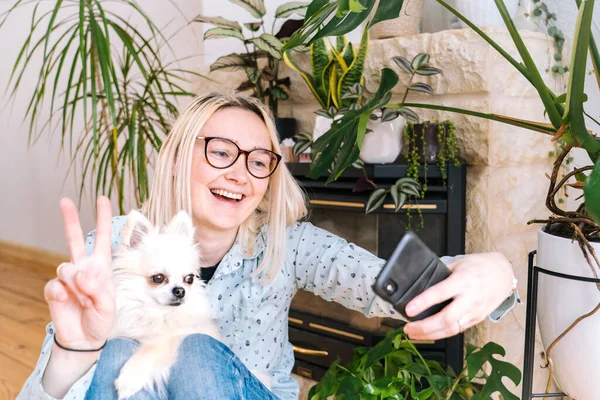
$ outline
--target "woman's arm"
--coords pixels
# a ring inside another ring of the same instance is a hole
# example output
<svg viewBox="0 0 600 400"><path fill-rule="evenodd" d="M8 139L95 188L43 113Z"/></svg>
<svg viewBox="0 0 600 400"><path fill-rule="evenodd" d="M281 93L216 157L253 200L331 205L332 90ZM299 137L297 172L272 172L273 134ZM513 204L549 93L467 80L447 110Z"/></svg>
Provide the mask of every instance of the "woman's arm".
<svg viewBox="0 0 600 400"><path fill-rule="evenodd" d="M351 309L358 310L370 317L383 317L387 316L397 319L402 319L399 313L395 312L391 305L375 295L371 287L386 261L357 246L309 223L299 223L289 229L288 242L290 258L288 262L293 265L297 287L310 291L329 301L335 301ZM457 300L436 315L419 322L407 324L405 330L413 338L428 339L453 336L459 332L459 319L464 330L488 317L496 321L508 312L518 301L518 294L511 292L513 272L512 267L506 258L499 253L482 253L465 256L441 257L453 272L449 278L418 296L409 303L407 310L408 315L416 315L433 305L452 298Z"/></svg>
<svg viewBox="0 0 600 400"><path fill-rule="evenodd" d="M16 400L43 399L53 400L65 398L74 399L84 399L95 370L95 363L100 353L78 353L60 354L64 351L54 344L54 327L51 322L46 328L46 335L40 356L34 370L27 380Z"/></svg>

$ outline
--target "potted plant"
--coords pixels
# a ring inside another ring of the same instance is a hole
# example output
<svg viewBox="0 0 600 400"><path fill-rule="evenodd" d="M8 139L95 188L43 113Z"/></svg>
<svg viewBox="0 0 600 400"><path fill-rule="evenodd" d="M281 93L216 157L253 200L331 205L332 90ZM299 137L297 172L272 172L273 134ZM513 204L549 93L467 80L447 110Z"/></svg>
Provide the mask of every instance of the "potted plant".
<svg viewBox="0 0 600 400"><path fill-rule="evenodd" d="M278 32L274 32L275 23L277 19L284 19L295 15L303 17L308 5L307 2L295 1L286 3L278 7L275 12L275 17L270 34L265 30L263 17L267 14L263 0L231 0L229 1L240 6L247 10L257 21L243 23L245 31L238 22L219 17L197 16L194 21L200 23L207 23L215 26L204 33L204 40L227 38L235 38L240 40L246 49L246 53L234 53L222 56L210 65L210 71L244 71L247 79L238 86L237 91L251 91L253 96L259 98L269 105L275 117L275 123L281 139L292 138L296 133L296 120L292 118L283 118L278 115L280 101L288 100L290 82L289 78L280 78L280 62L282 58L281 50L286 39L294 33L296 27L301 26L301 21L288 19ZM262 29L263 33L258 32Z"/></svg>
<svg viewBox="0 0 600 400"><path fill-rule="evenodd" d="M347 365L340 365L338 361L332 364L319 383L311 388L308 395L308 400L323 400L335 398L370 400L389 399L421 399L436 400L489 399L493 393L500 393L505 400L519 400L506 387L502 379L506 377L518 386L522 375L517 367L495 357L505 355L504 349L498 344L490 342L481 348L467 345L466 367L457 374L448 366L444 366L436 361L425 360L400 329L390 333L380 342L371 348L358 348L354 350L354 357Z"/></svg>
<svg viewBox="0 0 600 400"><path fill-rule="evenodd" d="M33 145L44 134L59 134L62 152L68 153L72 167L80 163L79 202L88 186L93 197L103 194L116 197L121 215L128 209L139 207L149 196L148 167L178 116L177 104L180 99L195 96L183 87L189 77L200 75L192 71L180 69L175 60L167 60L174 54L165 51L167 39L143 7L128 0L118 0L109 5L101 0L92 0L66 4L61 1L53 2L47 11L36 12L43 2L39 0L30 1L16 0L0 17L0 28L14 15L29 6L32 14L30 28L15 59L7 89L12 99L23 94L30 100L24 116L29 126L29 144ZM146 29L141 30L133 22L136 18L143 21ZM132 182L131 191L125 182Z"/></svg>
<svg viewBox="0 0 600 400"><path fill-rule="evenodd" d="M458 157L458 147L456 139L455 127L452 121L447 120L442 122L436 122L424 121L417 124L411 123L407 124L404 134L404 138L407 160L409 165L407 175L418 181L419 168L422 167L424 171L424 176L421 194L422 198L427 190L427 172L429 164L433 164L438 166L442 175L442 181L445 186L447 177L446 170L448 161L456 166L460 164Z"/></svg>
<svg viewBox="0 0 600 400"><path fill-rule="evenodd" d="M519 62L474 24L443 0L435 1L452 13L492 46L535 87L550 123L542 123L522 120L505 116L431 104L408 103L388 104L387 108L424 108L466 114L536 131L551 136L553 141L562 140L565 146L555 163L552 171L546 204L552 214L549 218L530 222L546 224L538 232L538 266L557 272L586 277L598 277L600 264L596 255L600 249L600 139L586 128L585 96L584 89L588 51L600 86L600 54L591 33L592 16L595 0L575 0L579 10L575 30L569 80L566 93L557 95L545 83L511 18L509 11L502 0L494 0L523 62ZM538 300L538 320L551 374L563 391L575 398L586 400L595 399L600 391L600 381L588 378L595 375L597 362L600 357L600 344L596 339L600 326L600 288L591 285L582 291L582 286L554 278L540 281ZM370 3L369 13L355 13L351 24L338 21L321 29L316 22L329 10L325 7L316 7L307 17L297 36L290 39L289 47L307 41L307 31L325 36L335 29L336 35L347 31L354 23L359 24L366 19L374 5ZM578 182L569 185L583 190L584 202L574 210L562 210L556 203L555 196L573 176ZM558 182L557 178L563 161L573 148L583 148L590 158L590 165L575 169ZM355 157L357 145L355 141L344 149L344 156L339 162L340 168L330 177L334 180ZM382 81L394 82L395 71L384 71ZM399 0L379 5L374 15L378 15L381 9L403 2ZM390 85L384 85L379 96L383 97ZM333 148L326 151L325 157L335 153Z"/></svg>

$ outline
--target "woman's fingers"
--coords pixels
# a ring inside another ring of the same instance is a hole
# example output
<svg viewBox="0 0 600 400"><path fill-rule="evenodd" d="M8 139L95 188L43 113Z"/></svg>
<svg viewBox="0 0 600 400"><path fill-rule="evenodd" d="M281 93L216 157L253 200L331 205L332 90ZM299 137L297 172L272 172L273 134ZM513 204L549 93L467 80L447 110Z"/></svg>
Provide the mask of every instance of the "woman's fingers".
<svg viewBox="0 0 600 400"><path fill-rule="evenodd" d="M67 245L71 255L71 261L74 263L78 263L85 255L85 244L78 214L76 207L72 200L68 198L63 198L60 202L60 206L63 217L63 221Z"/></svg>
<svg viewBox="0 0 600 400"><path fill-rule="evenodd" d="M77 299L82 306L87 307L91 305L91 301L88 296L81 292L78 288L75 282L75 277L78 272L78 268L71 263L62 263L57 269L57 274L58 278L68 289Z"/></svg>
<svg viewBox="0 0 600 400"><path fill-rule="evenodd" d="M425 291L417 296L406 305L406 314L411 317L418 315L422 312L437 304L439 304L460 294L463 289L463 284L459 276L452 274L450 276L441 282L429 288Z"/></svg>
<svg viewBox="0 0 600 400"><path fill-rule="evenodd" d="M405 325L404 331L411 339L420 340L436 340L456 335L462 332L479 321L473 321L471 316L469 302L463 297L457 297L447 306L443 310L436 314L420 321L411 322Z"/></svg>
<svg viewBox="0 0 600 400"><path fill-rule="evenodd" d="M108 198L100 196L97 201L97 221L95 243L94 254L110 260L111 258L112 244L112 219L111 204Z"/></svg>
<svg viewBox="0 0 600 400"><path fill-rule="evenodd" d="M69 297L68 289L58 278L54 278L47 282L44 288L44 297L47 303L56 301L59 302L66 302Z"/></svg>

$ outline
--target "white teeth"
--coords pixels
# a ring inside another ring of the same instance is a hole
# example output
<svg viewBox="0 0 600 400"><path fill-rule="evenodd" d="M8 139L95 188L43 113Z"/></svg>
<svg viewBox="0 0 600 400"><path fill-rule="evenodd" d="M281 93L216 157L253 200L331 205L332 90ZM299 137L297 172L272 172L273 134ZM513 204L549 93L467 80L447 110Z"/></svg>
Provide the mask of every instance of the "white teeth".
<svg viewBox="0 0 600 400"><path fill-rule="evenodd" d="M216 190L211 190L211 192L222 196L236 200L241 200L242 196L242 194L238 194L232 193L224 190L218 189L214 189Z"/></svg>

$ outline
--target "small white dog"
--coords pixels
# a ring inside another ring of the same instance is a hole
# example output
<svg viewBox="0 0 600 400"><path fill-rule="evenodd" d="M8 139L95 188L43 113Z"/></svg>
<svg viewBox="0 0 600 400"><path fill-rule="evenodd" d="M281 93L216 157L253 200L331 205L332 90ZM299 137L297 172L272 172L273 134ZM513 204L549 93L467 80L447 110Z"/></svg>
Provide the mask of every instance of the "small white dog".
<svg viewBox="0 0 600 400"><path fill-rule="evenodd" d="M120 399L128 398L143 388L151 390L156 385L160 394L164 395L164 384L168 381L170 369L176 360L178 346L187 335L198 333L207 334L218 340L220 336L211 314L211 308L205 293L206 285L198 278L200 255L194 241L194 227L191 219L186 212L179 212L163 230L153 226L147 218L137 211L132 211L128 216L127 224L122 233L123 244L116 252L113 264L116 289L117 316L111 337L124 337L138 341L140 346L123 367L115 384Z"/></svg>

